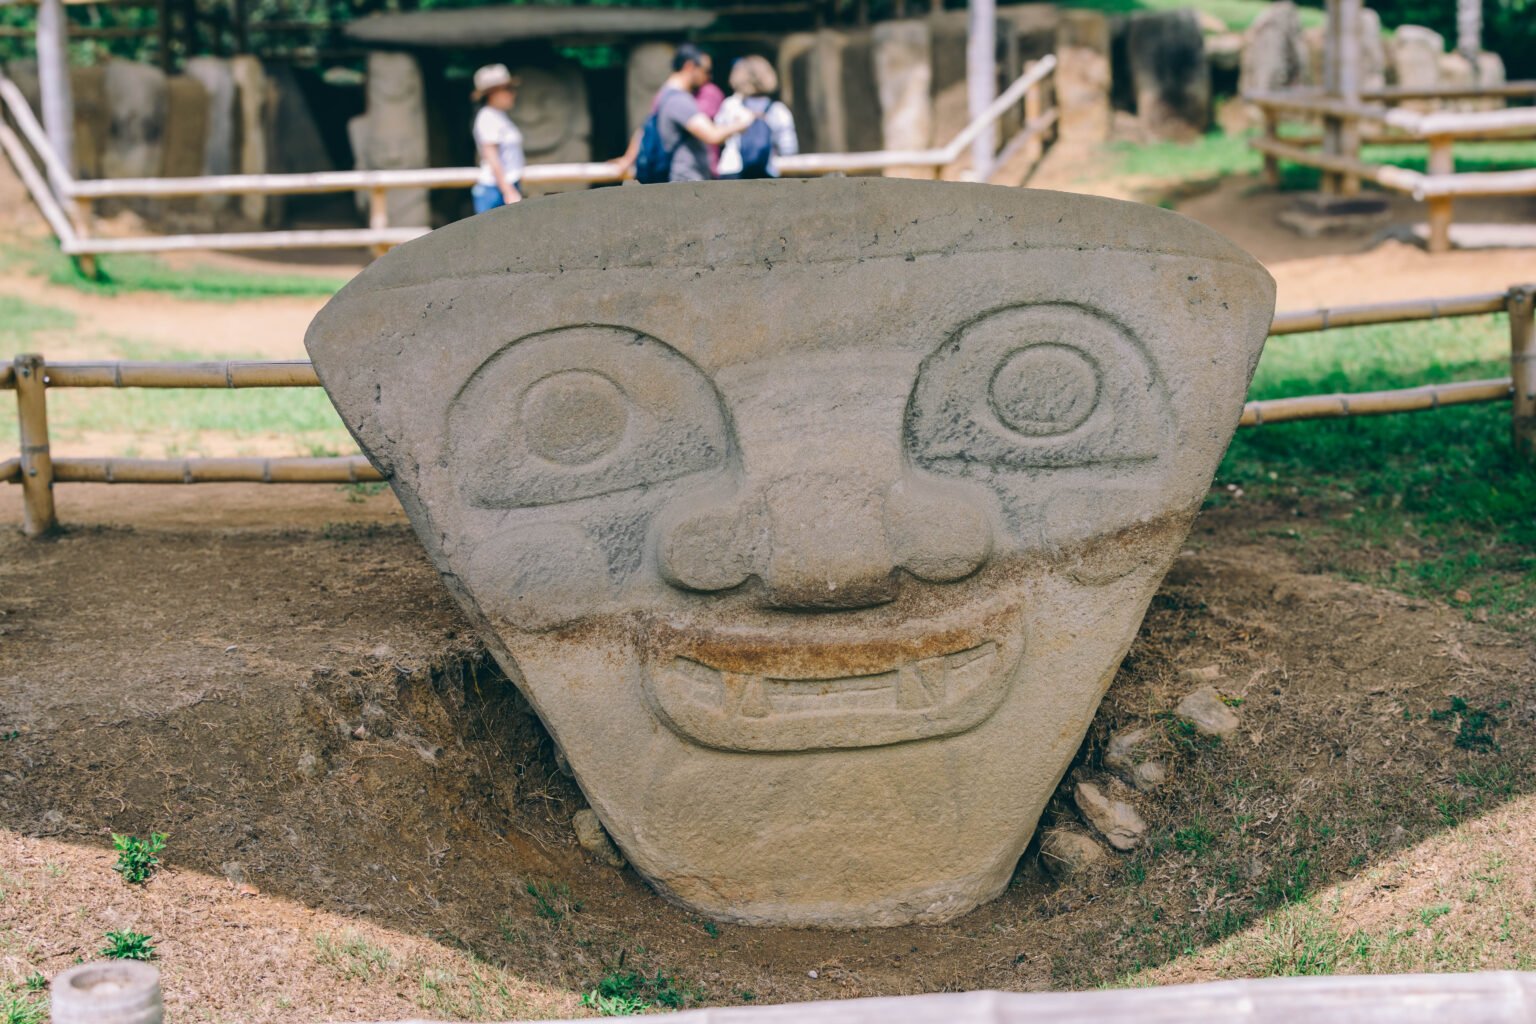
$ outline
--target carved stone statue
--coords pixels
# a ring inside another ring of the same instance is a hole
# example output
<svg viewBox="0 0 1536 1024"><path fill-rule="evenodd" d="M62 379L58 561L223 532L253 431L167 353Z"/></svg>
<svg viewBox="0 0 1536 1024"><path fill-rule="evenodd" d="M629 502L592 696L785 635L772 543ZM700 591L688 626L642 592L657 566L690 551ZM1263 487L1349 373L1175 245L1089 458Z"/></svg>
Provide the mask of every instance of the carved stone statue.
<svg viewBox="0 0 1536 1024"><path fill-rule="evenodd" d="M395 250L363 272L316 317L306 341L325 387L364 450L390 481L443 578L561 747L592 806L633 866L666 896L711 917L751 923L858 926L945 921L1001 893L1198 510L1235 425L1272 316L1274 282L1255 260L1204 227L1156 208L1078 195L888 178L612 188L533 201L455 224Z"/></svg>

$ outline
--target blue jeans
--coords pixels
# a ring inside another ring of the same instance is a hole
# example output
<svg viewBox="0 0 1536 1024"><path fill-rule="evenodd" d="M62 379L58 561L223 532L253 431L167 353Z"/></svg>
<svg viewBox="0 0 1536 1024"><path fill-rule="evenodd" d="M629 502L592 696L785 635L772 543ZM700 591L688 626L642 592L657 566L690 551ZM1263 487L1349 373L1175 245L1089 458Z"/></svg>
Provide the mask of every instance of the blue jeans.
<svg viewBox="0 0 1536 1024"><path fill-rule="evenodd" d="M478 214L506 205L498 186L476 183L471 189L474 212ZM520 196L524 194L520 183L513 183L513 187Z"/></svg>

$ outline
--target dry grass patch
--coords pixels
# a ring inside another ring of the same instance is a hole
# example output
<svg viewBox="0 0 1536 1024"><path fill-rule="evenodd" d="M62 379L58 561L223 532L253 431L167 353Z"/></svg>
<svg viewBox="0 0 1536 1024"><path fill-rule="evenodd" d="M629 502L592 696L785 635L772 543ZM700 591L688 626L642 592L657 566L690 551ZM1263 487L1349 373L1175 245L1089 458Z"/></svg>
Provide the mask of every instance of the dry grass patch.
<svg viewBox="0 0 1536 1024"><path fill-rule="evenodd" d="M1132 984L1186 983L1227 978L1327 974L1365 974L1536 969L1536 797L1521 797L1481 817L1433 837L1370 870L1278 912L1260 924L1212 948L1127 979Z"/></svg>
<svg viewBox="0 0 1536 1024"><path fill-rule="evenodd" d="M152 936L164 986L168 1020L251 1024L328 1019L400 1019L425 1016L439 1019L492 1020L576 1015L579 1011L575 994L550 988L436 942L262 894L250 886L190 871L166 869L142 886L127 886L113 870L113 855L104 842L99 850L0 831L0 1020L8 1024L42 1024L26 1015L44 1004L47 995L36 992L39 975L50 978L79 960L96 959L107 932L129 930Z"/></svg>

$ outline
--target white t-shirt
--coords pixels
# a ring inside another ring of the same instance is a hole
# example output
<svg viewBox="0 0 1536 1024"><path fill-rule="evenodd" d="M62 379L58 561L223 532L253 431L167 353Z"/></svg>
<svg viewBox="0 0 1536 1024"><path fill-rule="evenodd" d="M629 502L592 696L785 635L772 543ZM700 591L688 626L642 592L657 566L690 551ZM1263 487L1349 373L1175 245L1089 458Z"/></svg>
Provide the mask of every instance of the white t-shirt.
<svg viewBox="0 0 1536 1024"><path fill-rule="evenodd" d="M473 125L473 134L480 171L478 183L495 187L497 182L490 164L484 159L481 147L488 144L495 145L503 168L510 184L520 180L525 164L523 145L523 135L506 112L485 104L476 114Z"/></svg>

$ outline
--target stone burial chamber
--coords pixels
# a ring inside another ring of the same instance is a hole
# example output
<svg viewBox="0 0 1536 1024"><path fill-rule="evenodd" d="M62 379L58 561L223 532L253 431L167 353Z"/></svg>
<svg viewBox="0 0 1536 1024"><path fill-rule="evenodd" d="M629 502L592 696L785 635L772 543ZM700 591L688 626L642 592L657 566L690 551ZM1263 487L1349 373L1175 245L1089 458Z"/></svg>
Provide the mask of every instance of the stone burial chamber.
<svg viewBox="0 0 1536 1024"><path fill-rule="evenodd" d="M305 340L325 388L366 454L389 480L444 580L560 746L591 805L634 868L666 897L712 918L756 924L851 927L946 921L1000 894L1191 525L1234 429L1273 313L1274 282L1258 262L1213 232L1169 211L1094 197L978 185L884 179L820 179L615 188L543 198L453 224L393 251L352 280L317 316Z"/></svg>

